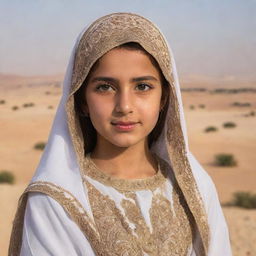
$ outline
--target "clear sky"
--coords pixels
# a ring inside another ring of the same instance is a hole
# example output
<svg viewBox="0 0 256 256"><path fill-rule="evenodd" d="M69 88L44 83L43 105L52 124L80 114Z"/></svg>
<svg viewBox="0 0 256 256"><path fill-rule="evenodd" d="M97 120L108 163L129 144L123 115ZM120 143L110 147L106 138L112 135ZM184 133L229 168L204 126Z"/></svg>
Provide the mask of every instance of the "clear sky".
<svg viewBox="0 0 256 256"><path fill-rule="evenodd" d="M51 74L64 73L73 44L79 32L89 23L101 16L113 12L132 12L140 14L150 19L158 25L168 40L174 53L179 73L183 75L193 74L216 77L230 77L256 80L256 0L124 0L21 0L0 0L0 73L14 73L24 75Z"/></svg>

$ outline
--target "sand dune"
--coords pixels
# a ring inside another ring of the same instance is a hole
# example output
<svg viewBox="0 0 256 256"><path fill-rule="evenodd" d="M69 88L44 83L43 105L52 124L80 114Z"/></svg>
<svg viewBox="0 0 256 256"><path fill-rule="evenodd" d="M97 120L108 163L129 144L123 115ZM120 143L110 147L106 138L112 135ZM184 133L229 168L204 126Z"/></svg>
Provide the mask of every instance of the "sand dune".
<svg viewBox="0 0 256 256"><path fill-rule="evenodd" d="M256 173L255 169L256 161L255 155L256 149L256 137L254 129L256 125L256 116L245 116L252 111L256 111L255 94L246 93L232 94L212 94L208 92L183 92L183 101L185 106L189 137L190 149L203 165L215 182L221 202L224 203L231 200L233 193L237 191L251 191L256 192ZM7 255L7 250L12 221L19 196L32 176L40 158L42 152L34 149L34 144L41 141L46 142L51 125L61 93L59 85L60 77L49 78L36 77L32 79L17 77L4 77L0 76L0 101L5 100L5 104L0 104L0 125L1 129L0 136L1 145L0 152L0 170L9 170L16 176L16 185L0 185L0 200L1 204L0 219L0 256ZM224 212L229 225L234 256L256 255L256 225L256 210L249 210L224 207ZM234 154L239 164L235 167L217 167L213 165L214 155L221 152ZM225 121L234 121L237 126L232 129L226 129L222 126ZM205 134L204 129L211 125L216 126L219 131ZM248 102L252 105L246 107L236 107L231 104L235 102ZM24 107L24 103L34 103L33 107ZM13 106L17 106L18 110L13 110ZM194 109L190 109L193 104Z"/></svg>

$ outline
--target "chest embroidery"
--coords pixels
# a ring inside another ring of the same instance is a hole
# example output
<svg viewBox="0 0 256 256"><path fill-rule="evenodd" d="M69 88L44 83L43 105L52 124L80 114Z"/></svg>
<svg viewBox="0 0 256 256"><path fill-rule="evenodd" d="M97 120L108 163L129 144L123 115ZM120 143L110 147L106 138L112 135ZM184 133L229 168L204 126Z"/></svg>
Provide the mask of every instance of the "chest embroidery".
<svg viewBox="0 0 256 256"><path fill-rule="evenodd" d="M123 193L126 197L121 200L120 204L125 214L117 207L114 201L108 195L104 195L97 190L92 184L85 180L85 184L88 189L88 195L96 227L100 236L100 243L104 248L108 255L115 255L138 256L146 254L150 256L187 256L188 250L192 243L192 229L190 217L183 199L176 187L174 187L172 195L173 203L172 203L160 193L153 193L152 202L149 212L150 220L152 228L152 232L145 221L137 201L135 192Z"/></svg>

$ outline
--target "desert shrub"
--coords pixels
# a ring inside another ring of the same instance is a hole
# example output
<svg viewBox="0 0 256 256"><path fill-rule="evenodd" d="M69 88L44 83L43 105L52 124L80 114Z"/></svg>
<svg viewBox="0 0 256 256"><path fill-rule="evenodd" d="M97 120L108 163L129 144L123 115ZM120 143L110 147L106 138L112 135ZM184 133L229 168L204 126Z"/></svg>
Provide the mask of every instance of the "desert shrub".
<svg viewBox="0 0 256 256"><path fill-rule="evenodd" d="M34 149L39 150L44 150L46 143L44 142L39 142L34 145Z"/></svg>
<svg viewBox="0 0 256 256"><path fill-rule="evenodd" d="M207 132L214 132L218 130L217 127L213 126L210 126L206 127L204 131Z"/></svg>
<svg viewBox="0 0 256 256"><path fill-rule="evenodd" d="M34 103L26 103L22 105L24 106L22 107L26 107L24 108L29 107L33 107L34 105Z"/></svg>
<svg viewBox="0 0 256 256"><path fill-rule="evenodd" d="M52 93L50 91L46 91L45 93L46 95L50 95Z"/></svg>
<svg viewBox="0 0 256 256"><path fill-rule="evenodd" d="M199 104L199 108L204 109L205 107L205 105L203 104Z"/></svg>
<svg viewBox="0 0 256 256"><path fill-rule="evenodd" d="M232 128L236 127L236 124L233 122L225 122L223 125L224 128Z"/></svg>
<svg viewBox="0 0 256 256"><path fill-rule="evenodd" d="M215 164L218 166L236 166L237 164L237 163L233 155L231 154L220 153L220 154L215 155Z"/></svg>
<svg viewBox="0 0 256 256"><path fill-rule="evenodd" d="M12 109L13 110L15 111L19 109L19 107L17 106L13 106Z"/></svg>
<svg viewBox="0 0 256 256"><path fill-rule="evenodd" d="M234 106L239 107L250 107L251 105L251 103L247 102L243 103L239 102L235 102L231 104Z"/></svg>
<svg viewBox="0 0 256 256"><path fill-rule="evenodd" d="M245 93L249 92L254 93L256 92L256 89L254 88L232 88L228 89L224 88L220 88L212 90L213 93L221 93L232 94Z"/></svg>
<svg viewBox="0 0 256 256"><path fill-rule="evenodd" d="M61 82L55 82L54 87L56 88L61 86Z"/></svg>
<svg viewBox="0 0 256 256"><path fill-rule="evenodd" d="M193 109L194 111L195 107L194 105L190 105L190 107L189 107L192 111Z"/></svg>
<svg viewBox="0 0 256 256"><path fill-rule="evenodd" d="M6 103L5 100L0 100L0 104L5 104Z"/></svg>
<svg viewBox="0 0 256 256"><path fill-rule="evenodd" d="M255 116L255 111L252 111L248 114L251 116Z"/></svg>
<svg viewBox="0 0 256 256"><path fill-rule="evenodd" d="M186 92L203 92L208 91L208 89L204 88L181 88L181 91Z"/></svg>
<svg viewBox="0 0 256 256"><path fill-rule="evenodd" d="M244 208L251 209L256 208L256 194L254 194L250 192L237 192L233 194L233 198L229 205L234 206L242 207Z"/></svg>
<svg viewBox="0 0 256 256"><path fill-rule="evenodd" d="M235 106L240 106L240 103L238 102L234 102L230 105Z"/></svg>
<svg viewBox="0 0 256 256"><path fill-rule="evenodd" d="M4 170L0 172L0 183L6 183L13 184L15 180L15 178L13 174L9 171Z"/></svg>
<svg viewBox="0 0 256 256"><path fill-rule="evenodd" d="M53 109L53 107L54 106L50 105L49 104L48 109Z"/></svg>

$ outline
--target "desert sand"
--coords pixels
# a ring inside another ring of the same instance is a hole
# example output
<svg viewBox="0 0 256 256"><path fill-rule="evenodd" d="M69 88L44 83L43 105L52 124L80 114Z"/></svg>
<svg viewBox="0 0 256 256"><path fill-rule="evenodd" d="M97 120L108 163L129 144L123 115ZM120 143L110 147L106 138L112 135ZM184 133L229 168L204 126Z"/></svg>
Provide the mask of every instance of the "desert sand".
<svg viewBox="0 0 256 256"><path fill-rule="evenodd" d="M220 94L210 92L212 86L203 92L191 92L183 91L182 94L188 130L190 149L194 154L212 178L216 186L221 203L225 203L231 200L234 192L241 191L247 191L256 192L256 172L255 168L256 162L255 154L256 150L256 116L248 116L249 111L256 111L255 93ZM0 152L0 171L7 170L15 175L16 181L14 185L0 184L0 256L7 256L7 251L12 222L20 195L30 180L39 161L42 151L33 149L36 142L46 142L61 94L60 82L61 76L43 78L39 77L28 78L9 75L0 77L0 100L5 100L5 104L0 104L0 125L1 129L0 136L1 145ZM256 255L256 210L248 210L236 207L222 207L229 227L233 256L251 256ZM218 167L214 165L214 155L218 153L230 153L234 155L238 165L234 167ZM223 122L231 121L238 125L234 128L223 128ZM204 129L209 126L216 126L219 131L206 133ZM248 103L252 105L245 107L233 106L233 102ZM33 107L23 107L24 103L34 103ZM234 84L235 89L242 85ZM13 110L13 106L17 106L18 110ZM198 87L193 83L192 88Z"/></svg>

